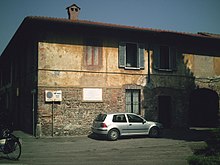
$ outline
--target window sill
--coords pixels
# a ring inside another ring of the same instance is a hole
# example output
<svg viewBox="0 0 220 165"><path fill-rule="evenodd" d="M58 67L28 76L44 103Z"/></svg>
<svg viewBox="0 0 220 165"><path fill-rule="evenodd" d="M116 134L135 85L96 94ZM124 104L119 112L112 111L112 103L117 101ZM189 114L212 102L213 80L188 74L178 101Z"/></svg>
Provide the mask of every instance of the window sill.
<svg viewBox="0 0 220 165"><path fill-rule="evenodd" d="M141 68L131 67L126 67L123 69L130 70L141 70Z"/></svg>
<svg viewBox="0 0 220 165"><path fill-rule="evenodd" d="M165 72L171 72L175 70L171 69L158 69L158 71Z"/></svg>
<svg viewBox="0 0 220 165"><path fill-rule="evenodd" d="M103 103L103 100L82 100L83 103Z"/></svg>

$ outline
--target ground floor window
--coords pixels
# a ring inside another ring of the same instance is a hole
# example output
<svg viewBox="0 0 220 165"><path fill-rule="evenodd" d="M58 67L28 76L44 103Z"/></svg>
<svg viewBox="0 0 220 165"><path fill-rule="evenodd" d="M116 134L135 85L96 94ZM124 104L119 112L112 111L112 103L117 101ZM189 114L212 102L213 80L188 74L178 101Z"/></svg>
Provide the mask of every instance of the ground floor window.
<svg viewBox="0 0 220 165"><path fill-rule="evenodd" d="M126 89L126 112L140 114L140 90L138 89Z"/></svg>

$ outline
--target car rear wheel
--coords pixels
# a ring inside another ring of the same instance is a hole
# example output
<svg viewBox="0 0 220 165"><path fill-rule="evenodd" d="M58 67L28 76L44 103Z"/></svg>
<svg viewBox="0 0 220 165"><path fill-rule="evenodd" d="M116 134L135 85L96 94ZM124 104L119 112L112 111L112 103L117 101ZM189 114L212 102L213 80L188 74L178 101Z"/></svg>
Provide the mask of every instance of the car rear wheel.
<svg viewBox="0 0 220 165"><path fill-rule="evenodd" d="M119 131L115 129L111 129L113 130L110 130L107 136L108 140L114 141L118 139L119 137Z"/></svg>
<svg viewBox="0 0 220 165"><path fill-rule="evenodd" d="M155 127L153 127L150 129L149 136L153 138L159 137L160 131L159 133L159 128Z"/></svg>

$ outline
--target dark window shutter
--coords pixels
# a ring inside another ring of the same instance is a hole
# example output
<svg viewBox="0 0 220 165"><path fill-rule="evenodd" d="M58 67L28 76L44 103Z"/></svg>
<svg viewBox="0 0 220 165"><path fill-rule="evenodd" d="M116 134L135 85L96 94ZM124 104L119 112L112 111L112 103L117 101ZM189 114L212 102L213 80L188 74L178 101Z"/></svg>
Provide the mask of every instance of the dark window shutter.
<svg viewBox="0 0 220 165"><path fill-rule="evenodd" d="M152 46L153 54L153 65L154 69L159 69L159 65L160 55L160 49L159 45L154 45Z"/></svg>
<svg viewBox="0 0 220 165"><path fill-rule="evenodd" d="M126 65L126 43L119 43L119 48L118 59L119 67L125 67Z"/></svg>
<svg viewBox="0 0 220 165"><path fill-rule="evenodd" d="M139 44L138 52L139 58L138 63L139 61L138 67L139 65L140 69L144 69L144 63L145 65L144 57L145 45L143 44Z"/></svg>
<svg viewBox="0 0 220 165"><path fill-rule="evenodd" d="M177 70L177 63L176 56L177 52L176 54L176 48L174 47L170 47L170 57L171 61L170 62L172 71L173 70Z"/></svg>

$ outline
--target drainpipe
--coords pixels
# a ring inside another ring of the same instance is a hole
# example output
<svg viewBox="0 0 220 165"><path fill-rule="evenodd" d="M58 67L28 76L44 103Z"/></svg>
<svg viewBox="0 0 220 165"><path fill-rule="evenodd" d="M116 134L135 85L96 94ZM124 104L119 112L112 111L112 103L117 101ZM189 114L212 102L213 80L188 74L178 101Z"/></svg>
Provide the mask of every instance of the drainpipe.
<svg viewBox="0 0 220 165"><path fill-rule="evenodd" d="M147 82L149 85L150 81L150 45L148 45L148 51L147 49L148 55L148 77Z"/></svg>
<svg viewBox="0 0 220 165"><path fill-rule="evenodd" d="M52 133L51 135L53 138L54 134L54 101L52 101Z"/></svg>
<svg viewBox="0 0 220 165"><path fill-rule="evenodd" d="M33 98L32 107L32 131L34 137L35 134L35 114L34 110L35 106L35 97L36 89L34 89L31 91L32 95L32 100Z"/></svg>

